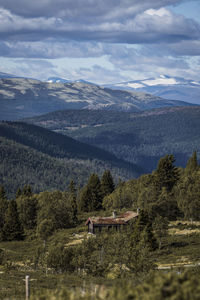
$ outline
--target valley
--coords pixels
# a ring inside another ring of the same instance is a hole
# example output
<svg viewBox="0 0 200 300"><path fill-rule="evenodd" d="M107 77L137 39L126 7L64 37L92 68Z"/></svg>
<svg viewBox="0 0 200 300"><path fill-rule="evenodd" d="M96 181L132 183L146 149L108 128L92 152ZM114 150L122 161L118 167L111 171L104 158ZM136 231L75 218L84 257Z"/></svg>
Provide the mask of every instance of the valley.
<svg viewBox="0 0 200 300"><path fill-rule="evenodd" d="M160 157L169 153L175 155L177 165L184 167L188 158L195 149L199 155L200 141L199 133L200 123L200 106L186 107L162 108L135 113L97 111L79 110L81 111L74 110L60 111L29 119L25 119L24 121L70 136L80 141L97 146L114 154L119 158L138 165L148 172L150 172L155 168Z"/></svg>

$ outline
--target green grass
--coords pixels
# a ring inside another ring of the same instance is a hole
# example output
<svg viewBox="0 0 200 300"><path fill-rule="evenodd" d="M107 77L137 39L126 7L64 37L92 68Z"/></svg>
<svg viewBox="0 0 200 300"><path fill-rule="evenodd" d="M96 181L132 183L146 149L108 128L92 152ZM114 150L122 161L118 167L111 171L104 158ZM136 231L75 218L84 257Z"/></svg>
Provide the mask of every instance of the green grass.
<svg viewBox="0 0 200 300"><path fill-rule="evenodd" d="M59 289L64 287L69 290L77 288L79 289L89 280L89 285L95 285L93 284L110 286L115 283L115 281L96 278L83 278L75 274L62 274L54 273L53 270L46 270L45 262L43 265L39 264L37 269L35 269L34 264L35 257L38 247L43 248L44 246L44 241L35 239L36 240L32 240L5 242L0 242L0 249L4 250L6 254L6 261L4 261L4 265L0 266L0 299L24 299L25 291L25 284L24 280L26 275L29 275L31 280L31 293L34 295L47 290L52 290ZM189 263L194 264L200 261L200 233L188 235L169 235L164 238L161 250L158 250L153 253L155 262L159 265L174 265L178 263ZM46 244L46 247L60 243L66 244L76 238L73 234L86 234L87 229L83 222L91 215L95 215L95 213L87 213L80 216L80 225L75 228L61 230L54 233L48 240ZM177 224L171 224L170 228L176 228Z"/></svg>

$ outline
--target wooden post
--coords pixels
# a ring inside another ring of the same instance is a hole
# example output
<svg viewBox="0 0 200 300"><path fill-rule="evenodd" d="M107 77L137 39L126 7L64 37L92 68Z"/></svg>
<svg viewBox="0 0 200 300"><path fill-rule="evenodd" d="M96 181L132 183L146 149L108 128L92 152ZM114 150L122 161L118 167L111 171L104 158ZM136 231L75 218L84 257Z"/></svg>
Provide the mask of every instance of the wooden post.
<svg viewBox="0 0 200 300"><path fill-rule="evenodd" d="M25 278L25 282L26 296L26 300L28 300L30 296L30 288L29 277L28 274Z"/></svg>

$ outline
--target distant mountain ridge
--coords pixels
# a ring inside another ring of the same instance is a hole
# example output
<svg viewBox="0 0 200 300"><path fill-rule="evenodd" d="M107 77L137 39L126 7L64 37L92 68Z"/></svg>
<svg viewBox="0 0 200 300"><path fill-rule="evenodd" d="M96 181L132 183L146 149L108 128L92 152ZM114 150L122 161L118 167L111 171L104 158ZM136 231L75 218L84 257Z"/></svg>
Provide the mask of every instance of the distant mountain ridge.
<svg viewBox="0 0 200 300"><path fill-rule="evenodd" d="M121 90L115 90L81 82L69 83L60 83L42 82L34 79L16 78L0 78L0 120L16 120L22 118L30 117L58 110L71 109L108 110L135 112L155 108L170 106L177 106L190 105L190 104L179 101L166 100L162 98L145 93Z"/></svg>
<svg viewBox="0 0 200 300"><path fill-rule="evenodd" d="M133 91L137 91L150 93L150 94L172 100L178 100L185 101L191 103L200 104L200 82L193 80L188 80L183 78L177 77L172 77L165 75L161 75L156 78L151 78L140 80L130 81L113 84L103 85L106 87L116 89L121 89Z"/></svg>

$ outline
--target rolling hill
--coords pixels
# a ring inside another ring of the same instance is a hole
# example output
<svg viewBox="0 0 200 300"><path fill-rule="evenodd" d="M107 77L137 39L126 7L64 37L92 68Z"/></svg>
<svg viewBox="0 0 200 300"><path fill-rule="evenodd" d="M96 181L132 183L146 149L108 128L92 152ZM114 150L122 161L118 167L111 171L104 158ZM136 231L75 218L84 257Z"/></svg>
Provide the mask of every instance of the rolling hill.
<svg viewBox="0 0 200 300"><path fill-rule="evenodd" d="M167 154L174 154L177 160L177 165L184 166L194 150L197 150L200 154L200 137L199 133L200 127L200 106L193 106L189 107L176 107L155 109L138 113L113 112L97 111L89 111L85 110L81 111L72 110L55 112L27 120L27 122L33 123L61 133L66 134L80 141L95 145L111 152L119 158L141 166L146 170L150 172L155 169L158 161L161 157Z"/></svg>
<svg viewBox="0 0 200 300"><path fill-rule="evenodd" d="M119 90L115 90L98 86L93 84L89 84L84 82L64 83L42 82L34 79L18 78L0 78L0 120L17 120L21 118L31 117L58 110L71 109L107 110L126 111L135 112L143 110L148 110L154 108L170 106L178 106L189 105L189 104L179 101L166 100L157 96L146 93Z"/></svg>
<svg viewBox="0 0 200 300"><path fill-rule="evenodd" d="M133 164L131 164L117 158L112 154L106 151L75 140L69 137L44 129L40 127L20 122L0 122L0 185L4 185L10 196L16 192L18 187L22 187L26 184L31 184L35 192L46 190L58 189L65 190L72 179L80 186L85 183L92 172L95 172L101 175L105 169L110 169L115 179L119 178L126 179L137 176L143 172L141 168Z"/></svg>

